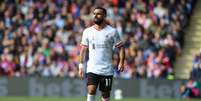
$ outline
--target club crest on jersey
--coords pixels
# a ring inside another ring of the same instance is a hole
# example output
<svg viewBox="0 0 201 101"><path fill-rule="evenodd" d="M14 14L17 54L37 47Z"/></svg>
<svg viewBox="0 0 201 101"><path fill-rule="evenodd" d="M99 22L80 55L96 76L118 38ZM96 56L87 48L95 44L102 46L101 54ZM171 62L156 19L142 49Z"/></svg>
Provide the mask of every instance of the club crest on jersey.
<svg viewBox="0 0 201 101"><path fill-rule="evenodd" d="M108 34L107 36L106 34L106 38L109 38Z"/></svg>

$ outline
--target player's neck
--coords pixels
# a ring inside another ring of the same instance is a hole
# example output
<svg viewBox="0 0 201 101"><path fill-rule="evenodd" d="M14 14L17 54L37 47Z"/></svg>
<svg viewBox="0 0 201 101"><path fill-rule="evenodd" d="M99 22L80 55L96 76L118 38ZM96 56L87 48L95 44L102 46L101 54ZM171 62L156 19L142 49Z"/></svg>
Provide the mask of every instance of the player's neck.
<svg viewBox="0 0 201 101"><path fill-rule="evenodd" d="M108 25L104 22L105 23L103 23L99 25L95 24L94 27L95 29L99 31L103 29Z"/></svg>

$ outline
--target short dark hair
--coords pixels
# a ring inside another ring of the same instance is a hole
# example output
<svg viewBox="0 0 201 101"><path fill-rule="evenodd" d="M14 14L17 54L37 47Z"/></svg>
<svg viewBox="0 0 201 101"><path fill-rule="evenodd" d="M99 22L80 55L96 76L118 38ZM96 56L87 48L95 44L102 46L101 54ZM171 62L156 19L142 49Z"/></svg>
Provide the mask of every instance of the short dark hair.
<svg viewBox="0 0 201 101"><path fill-rule="evenodd" d="M97 9L101 9L106 16L107 14L107 12L105 8L98 6L93 10Z"/></svg>

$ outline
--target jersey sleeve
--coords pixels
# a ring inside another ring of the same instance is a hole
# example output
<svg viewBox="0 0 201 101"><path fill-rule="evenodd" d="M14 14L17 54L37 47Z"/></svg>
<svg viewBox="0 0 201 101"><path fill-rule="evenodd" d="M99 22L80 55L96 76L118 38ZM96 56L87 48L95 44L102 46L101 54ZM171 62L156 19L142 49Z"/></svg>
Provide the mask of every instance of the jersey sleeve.
<svg viewBox="0 0 201 101"><path fill-rule="evenodd" d="M88 36L85 29L83 32L83 33L81 41L81 46L83 46L88 47L89 43L88 38Z"/></svg>
<svg viewBox="0 0 201 101"><path fill-rule="evenodd" d="M122 47L124 43L123 42L120 38L120 37L117 31L115 29L114 40L114 47L117 48Z"/></svg>

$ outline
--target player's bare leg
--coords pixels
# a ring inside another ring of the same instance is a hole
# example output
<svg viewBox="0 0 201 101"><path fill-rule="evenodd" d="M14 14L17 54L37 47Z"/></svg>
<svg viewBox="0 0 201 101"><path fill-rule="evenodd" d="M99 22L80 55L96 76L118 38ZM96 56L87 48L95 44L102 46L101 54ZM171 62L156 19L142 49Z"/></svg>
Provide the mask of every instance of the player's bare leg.
<svg viewBox="0 0 201 101"><path fill-rule="evenodd" d="M88 93L87 97L87 101L95 101L95 97L97 86L93 85L88 85L87 88Z"/></svg>
<svg viewBox="0 0 201 101"><path fill-rule="evenodd" d="M101 93L102 97L102 101L110 101L110 91L103 92L103 90Z"/></svg>

